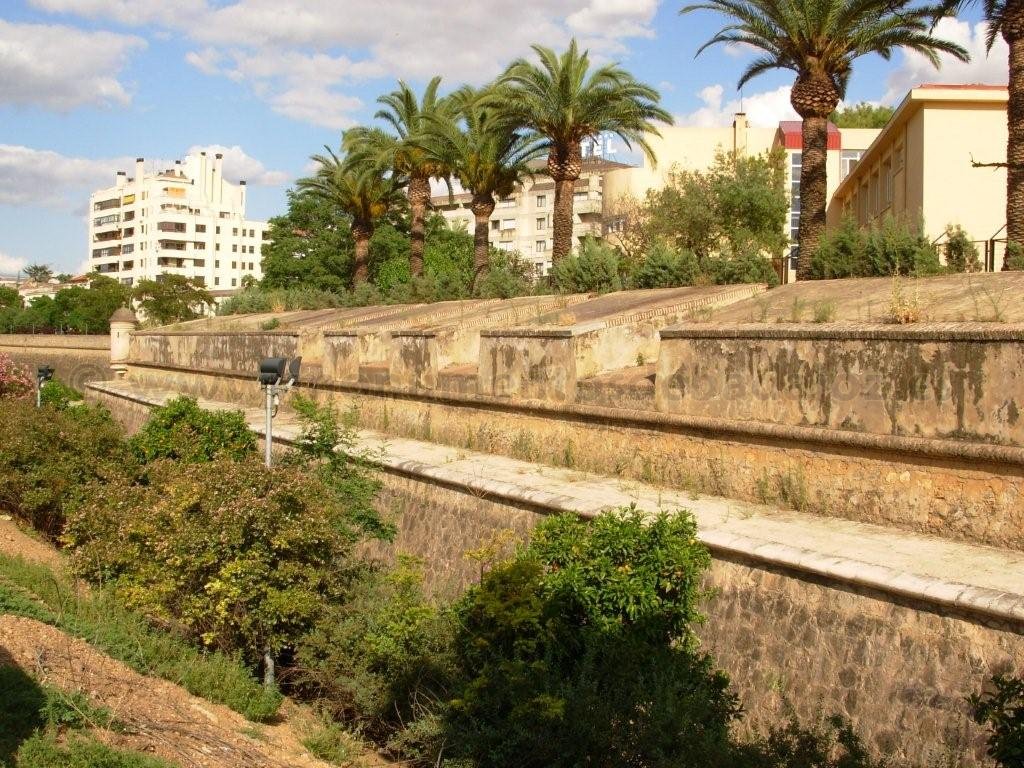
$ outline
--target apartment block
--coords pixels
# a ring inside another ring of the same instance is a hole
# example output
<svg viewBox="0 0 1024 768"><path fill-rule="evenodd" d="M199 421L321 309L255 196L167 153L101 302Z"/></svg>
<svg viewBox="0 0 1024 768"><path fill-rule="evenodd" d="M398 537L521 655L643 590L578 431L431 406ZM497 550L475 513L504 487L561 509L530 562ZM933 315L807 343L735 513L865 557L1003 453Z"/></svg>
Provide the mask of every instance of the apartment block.
<svg viewBox="0 0 1024 768"><path fill-rule="evenodd" d="M528 180L509 197L498 200L489 222L491 246L501 250L517 252L532 265L537 276L546 275L551 268L552 232L555 184L550 178L542 173L546 163L537 163L538 175ZM630 166L591 155L584 159L583 171L574 188L574 224L573 237L575 246L589 236L601 239L603 219L603 181L606 173L615 169L629 169ZM469 193L456 194L451 199L447 193L433 197L432 206L451 223L473 233L475 224L473 215L469 208L471 197Z"/></svg>
<svg viewBox="0 0 1024 768"><path fill-rule="evenodd" d="M240 289L245 277L261 278L261 246L267 236L267 223L246 218L246 181L232 184L223 179L223 158L220 153L211 158L203 152L174 163L173 167L147 173L143 157L136 160L134 177L118 170L114 185L90 195L88 236L90 269L132 285L143 279L161 279L162 275L175 274L198 280L217 296Z"/></svg>

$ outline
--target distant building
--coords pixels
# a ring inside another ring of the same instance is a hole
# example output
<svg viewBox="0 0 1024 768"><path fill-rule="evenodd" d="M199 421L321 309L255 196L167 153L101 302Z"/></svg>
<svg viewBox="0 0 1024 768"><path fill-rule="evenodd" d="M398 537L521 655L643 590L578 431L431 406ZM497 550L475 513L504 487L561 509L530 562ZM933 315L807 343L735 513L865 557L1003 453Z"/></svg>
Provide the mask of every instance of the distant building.
<svg viewBox="0 0 1024 768"><path fill-rule="evenodd" d="M17 289L25 304L29 304L36 299L42 297L54 298L60 290L75 287L89 288L91 281L88 275L81 275L70 278L65 283L54 277L44 282L24 281L17 284Z"/></svg>
<svg viewBox="0 0 1024 768"><path fill-rule="evenodd" d="M222 154L209 159L204 152L166 169L146 174L143 159L137 158L134 177L129 178L124 170L117 173L114 186L94 192L90 197L88 236L90 269L117 279L129 287L142 279L160 279L163 274L176 274L195 279L217 294L239 289L245 276L261 278L261 246L266 237L267 223L246 219L246 183L232 184L224 181Z"/></svg>
<svg viewBox="0 0 1024 768"><path fill-rule="evenodd" d="M986 256L988 269L1001 270L1005 250L1006 168L973 166L972 161L993 163L1005 160L1008 91L1005 85L930 85L916 87L904 98L890 120L831 197L828 212L829 226L837 226L845 215L865 226L886 214L921 221L928 239L941 245L947 225L960 225L977 244L980 253Z"/></svg>
<svg viewBox="0 0 1024 768"><path fill-rule="evenodd" d="M554 206L554 181L544 173L546 161L536 163L538 173L508 197L497 201L489 222L490 246L507 251L516 251L532 264L537 276L546 275L551 267L551 252L553 245L552 217ZM574 247L588 236L598 238L602 237L603 204L603 181L605 174L614 169L631 169L628 165L589 155L583 162L583 172L574 187L574 220L573 239ZM433 197L432 204L448 221L472 233L476 224L469 206L472 195L468 193L456 194L452 199L445 193Z"/></svg>

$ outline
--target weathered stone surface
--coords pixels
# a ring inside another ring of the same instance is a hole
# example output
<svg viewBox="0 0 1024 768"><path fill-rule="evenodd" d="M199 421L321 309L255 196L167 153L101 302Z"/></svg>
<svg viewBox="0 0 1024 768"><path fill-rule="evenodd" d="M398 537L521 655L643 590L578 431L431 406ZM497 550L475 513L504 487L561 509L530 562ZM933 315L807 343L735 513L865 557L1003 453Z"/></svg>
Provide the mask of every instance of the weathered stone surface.
<svg viewBox="0 0 1024 768"><path fill-rule="evenodd" d="M92 336L25 334L0 334L0 352L8 355L15 362L30 369L33 373L38 366L46 364L54 368L56 378L80 391L88 381L103 380L110 378L110 335Z"/></svg>
<svg viewBox="0 0 1024 768"><path fill-rule="evenodd" d="M667 413L697 415L713 413L722 418L755 420L797 426L804 425L882 434L907 435L1020 445L1024 442L1024 325L958 324L926 324L909 326L847 325L840 326L798 325L777 326L717 324L676 326L662 330L662 347L658 362L656 400L658 409Z"/></svg>
<svg viewBox="0 0 1024 768"><path fill-rule="evenodd" d="M291 331L193 332L186 331L170 332L144 332L132 333L130 344L130 362L195 371L250 372L255 381L260 360L267 357L294 357L300 355L300 334Z"/></svg>

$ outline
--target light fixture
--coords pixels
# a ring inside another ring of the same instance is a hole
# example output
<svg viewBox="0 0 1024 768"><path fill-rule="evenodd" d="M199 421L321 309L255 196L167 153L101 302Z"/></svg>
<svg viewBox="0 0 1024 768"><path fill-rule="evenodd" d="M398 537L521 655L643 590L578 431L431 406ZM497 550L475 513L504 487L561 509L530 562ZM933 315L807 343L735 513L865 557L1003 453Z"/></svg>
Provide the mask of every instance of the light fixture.
<svg viewBox="0 0 1024 768"><path fill-rule="evenodd" d="M41 407L41 394L43 385L52 379L54 374L54 369L49 365L40 365L37 370L37 381L36 402L37 408Z"/></svg>
<svg viewBox="0 0 1024 768"><path fill-rule="evenodd" d="M269 469L272 465L272 439L273 419L280 393L287 391L298 381L302 356L294 358L290 361L284 357L275 357L262 359L259 365L258 382L265 392L265 464Z"/></svg>

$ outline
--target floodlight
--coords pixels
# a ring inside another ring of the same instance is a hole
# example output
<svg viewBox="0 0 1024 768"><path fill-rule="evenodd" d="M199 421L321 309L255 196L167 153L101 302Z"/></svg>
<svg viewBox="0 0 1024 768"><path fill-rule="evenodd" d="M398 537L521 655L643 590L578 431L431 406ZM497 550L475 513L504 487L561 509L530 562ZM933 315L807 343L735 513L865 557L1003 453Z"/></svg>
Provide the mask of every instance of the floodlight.
<svg viewBox="0 0 1024 768"><path fill-rule="evenodd" d="M52 379L54 374L54 369L48 365L43 365L38 367L37 375L39 383L41 384Z"/></svg>
<svg viewBox="0 0 1024 768"><path fill-rule="evenodd" d="M287 359L283 357L264 358L260 363L259 368L259 382L261 386L274 386L280 383L284 376L287 363Z"/></svg>
<svg viewBox="0 0 1024 768"><path fill-rule="evenodd" d="M289 384L294 384L298 382L300 369L302 360L302 356L298 356L291 360L288 366L288 374Z"/></svg>

